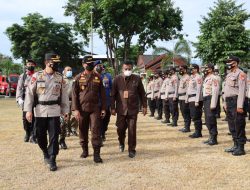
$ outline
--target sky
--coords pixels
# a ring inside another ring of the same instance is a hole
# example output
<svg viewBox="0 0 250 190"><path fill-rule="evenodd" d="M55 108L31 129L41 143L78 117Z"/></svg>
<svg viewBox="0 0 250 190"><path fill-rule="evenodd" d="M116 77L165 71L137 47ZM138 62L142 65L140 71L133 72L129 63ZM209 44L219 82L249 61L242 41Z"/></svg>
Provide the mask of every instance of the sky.
<svg viewBox="0 0 250 190"><path fill-rule="evenodd" d="M54 21L59 22L68 22L73 24L73 17L64 17L64 10L63 8L66 4L67 0L0 0L0 53L5 55L12 56L11 49L11 43L7 36L4 33L7 27L8 27L15 23L22 24L21 16L23 17L30 13L38 12L45 17L52 17ZM191 42L197 42L196 38L199 34L199 28L198 21L201 21L201 16L206 16L209 11L209 8L214 6L214 0L173 0L175 7L179 7L183 12L183 33L189 35L185 38ZM105 48L104 44L102 40L98 38L97 34L94 34L94 53L99 54L105 54ZM161 46L172 49L176 41L176 40L165 42L157 41L156 44L157 46ZM250 12L250 0L237 0L238 4L244 3L243 8ZM246 28L250 29L250 21L246 22ZM145 52L145 54L151 54L153 49L150 49ZM87 51L91 49L88 47L83 48ZM193 56L195 54L193 51ZM194 48L191 50L194 51Z"/></svg>

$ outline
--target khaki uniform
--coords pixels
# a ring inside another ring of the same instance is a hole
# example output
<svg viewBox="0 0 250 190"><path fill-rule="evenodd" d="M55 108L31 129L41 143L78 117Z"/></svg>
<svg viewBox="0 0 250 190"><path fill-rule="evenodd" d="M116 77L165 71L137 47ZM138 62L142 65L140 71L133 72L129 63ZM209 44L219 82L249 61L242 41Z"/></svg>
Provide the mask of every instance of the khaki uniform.
<svg viewBox="0 0 250 190"><path fill-rule="evenodd" d="M237 113L236 109L239 108L243 108L246 94L247 82L247 77L245 73L241 70L237 68L234 72L230 72L227 74L225 82L224 95L227 111L227 117L228 121L229 129L232 135L233 140L239 144L245 144L246 142L245 129L246 124L245 117L245 113Z"/></svg>
<svg viewBox="0 0 250 190"><path fill-rule="evenodd" d="M27 88L26 97L24 105L24 111L28 112L32 112L33 106L34 104L35 124L35 129L36 127L38 145L45 154L49 154L51 156L55 156L59 153L59 148L58 139L60 131L60 115L69 113L69 102L67 93L67 86L61 74L55 71L52 75L46 74L45 70L35 73L33 76L30 83ZM47 130L49 135L49 144L47 148Z"/></svg>
<svg viewBox="0 0 250 190"><path fill-rule="evenodd" d="M165 121L166 123L170 123L170 114L169 101L168 96L169 88L170 78L168 77L166 77L163 82L161 89L161 98L163 102L163 110L165 117Z"/></svg>
<svg viewBox="0 0 250 190"><path fill-rule="evenodd" d="M163 108L161 96L160 91L163 81L161 77L157 77L159 78L155 79L154 86L154 98L156 102L156 106L158 114L157 120L158 118L159 120L162 119L162 108Z"/></svg>
<svg viewBox="0 0 250 190"><path fill-rule="evenodd" d="M219 92L220 86L218 78L214 74L210 74L204 79L203 86L203 101L204 107L205 119L206 125L209 131L211 138L215 139L218 133L217 128L216 111L217 101L218 103Z"/></svg>
<svg viewBox="0 0 250 190"><path fill-rule="evenodd" d="M148 103L151 114L150 116L153 117L155 112L156 106L156 102L154 98L154 81L153 80L149 81L149 82L147 86L146 96L147 96Z"/></svg>

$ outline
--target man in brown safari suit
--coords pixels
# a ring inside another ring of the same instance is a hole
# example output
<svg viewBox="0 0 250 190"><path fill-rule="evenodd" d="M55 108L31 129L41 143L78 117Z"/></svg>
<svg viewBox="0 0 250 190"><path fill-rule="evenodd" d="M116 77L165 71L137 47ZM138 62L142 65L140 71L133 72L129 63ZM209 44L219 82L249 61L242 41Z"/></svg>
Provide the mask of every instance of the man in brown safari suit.
<svg viewBox="0 0 250 190"><path fill-rule="evenodd" d="M141 101L143 108L143 115L146 115L147 111L147 101L145 91L141 80L139 76L132 74L132 70L133 66L131 61L126 61L123 65L123 73L115 77L113 83L111 94L111 109L112 115L117 115L117 119L116 123L119 143L120 145L119 147L121 152L123 152L125 147L124 143L125 141L126 131L128 127L128 149L130 158L134 158L136 154L136 129L137 117L139 110L139 100Z"/></svg>

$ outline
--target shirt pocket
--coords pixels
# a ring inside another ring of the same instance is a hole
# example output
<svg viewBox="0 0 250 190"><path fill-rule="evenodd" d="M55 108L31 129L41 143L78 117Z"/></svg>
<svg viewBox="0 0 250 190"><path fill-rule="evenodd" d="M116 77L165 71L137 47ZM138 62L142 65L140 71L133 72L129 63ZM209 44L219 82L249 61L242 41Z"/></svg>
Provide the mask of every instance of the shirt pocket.
<svg viewBox="0 0 250 190"><path fill-rule="evenodd" d="M229 86L234 87L237 85L237 80L235 79L238 79L234 76L231 76L227 79L229 79L228 84Z"/></svg>
<svg viewBox="0 0 250 190"><path fill-rule="evenodd" d="M38 80L37 85L37 94L40 95L45 94L46 84L45 86L45 81L43 82L39 82Z"/></svg>
<svg viewBox="0 0 250 190"><path fill-rule="evenodd" d="M59 96L60 96L61 88L61 84L57 83L55 84L54 85L52 91L52 95Z"/></svg>

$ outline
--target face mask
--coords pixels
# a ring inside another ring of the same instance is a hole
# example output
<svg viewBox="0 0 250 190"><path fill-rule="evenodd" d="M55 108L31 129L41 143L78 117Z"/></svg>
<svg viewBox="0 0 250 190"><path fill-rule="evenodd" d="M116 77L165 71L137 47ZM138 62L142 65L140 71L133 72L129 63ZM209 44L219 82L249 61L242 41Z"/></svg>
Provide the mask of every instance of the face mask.
<svg viewBox="0 0 250 190"><path fill-rule="evenodd" d="M125 76L127 77L131 76L132 72L131 70L125 70L124 73Z"/></svg>
<svg viewBox="0 0 250 190"><path fill-rule="evenodd" d="M48 66L51 67L53 71L58 71L59 65L58 63L53 63Z"/></svg>
<svg viewBox="0 0 250 190"><path fill-rule="evenodd" d="M34 71L35 67L33 66L29 66L28 65L27 70L32 71Z"/></svg>
<svg viewBox="0 0 250 190"><path fill-rule="evenodd" d="M208 71L206 70L203 71L204 76L208 75Z"/></svg>
<svg viewBox="0 0 250 190"><path fill-rule="evenodd" d="M227 70L230 70L234 68L236 66L233 66L234 63L230 64L227 64L226 66Z"/></svg>
<svg viewBox="0 0 250 190"><path fill-rule="evenodd" d="M94 65L91 63L92 64L88 64L86 67L86 70L91 71L94 69Z"/></svg>
<svg viewBox="0 0 250 190"><path fill-rule="evenodd" d="M182 70L180 70L179 73L180 75L184 75L184 71Z"/></svg>
<svg viewBox="0 0 250 190"><path fill-rule="evenodd" d="M72 76L72 71L68 71L67 70L66 75L67 78L71 78Z"/></svg>

